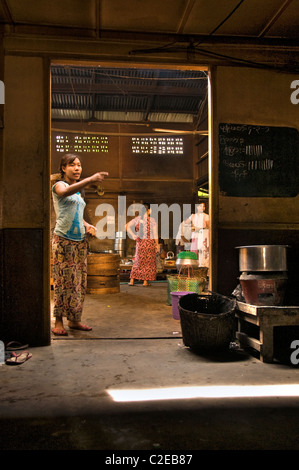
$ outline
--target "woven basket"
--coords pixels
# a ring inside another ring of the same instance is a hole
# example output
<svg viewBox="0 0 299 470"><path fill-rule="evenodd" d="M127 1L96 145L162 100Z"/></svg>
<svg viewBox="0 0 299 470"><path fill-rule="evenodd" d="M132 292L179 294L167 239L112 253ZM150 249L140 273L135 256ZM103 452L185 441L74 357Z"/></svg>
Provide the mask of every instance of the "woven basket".
<svg viewBox="0 0 299 470"><path fill-rule="evenodd" d="M193 277L184 276L179 274L167 275L168 286L167 297L167 306L172 304L171 296L171 292L181 292L179 291L187 292L191 292L200 294L204 290L207 278L208 268L202 267L193 270Z"/></svg>
<svg viewBox="0 0 299 470"><path fill-rule="evenodd" d="M181 297L178 304L184 345L196 351L212 351L227 348L231 342L235 339L235 333L236 329L235 318L236 300L228 298L219 294L212 293L207 295L189 294Z"/></svg>

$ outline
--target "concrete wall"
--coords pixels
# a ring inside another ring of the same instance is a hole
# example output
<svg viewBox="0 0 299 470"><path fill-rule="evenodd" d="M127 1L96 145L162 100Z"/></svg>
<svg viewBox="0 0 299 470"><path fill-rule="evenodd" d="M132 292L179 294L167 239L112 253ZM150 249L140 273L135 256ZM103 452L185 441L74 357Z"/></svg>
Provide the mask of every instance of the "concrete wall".
<svg viewBox="0 0 299 470"><path fill-rule="evenodd" d="M1 258L2 262L1 279L2 304L0 320L1 339L5 341L18 340L34 345L49 343L49 271L48 267L49 225L49 119L49 74L47 63L42 58L32 57L4 56L5 103L2 160L1 235Z"/></svg>
<svg viewBox="0 0 299 470"><path fill-rule="evenodd" d="M214 274L216 272L214 288L225 294L229 294L237 284L239 271L238 258L238 252L234 246L254 244L290 244L289 276L292 301L299 301L296 294L298 278L296 267L298 260L299 197L230 197L221 195L219 191L218 176L218 124L224 122L230 123L253 124L263 126L290 127L299 129L298 105L293 105L290 99L292 90L291 83L294 79L293 75L264 70L230 67L218 67L213 80L214 101L213 128L213 153L212 166L214 186L213 198L214 208L214 228L215 244L217 248L217 259L214 258Z"/></svg>

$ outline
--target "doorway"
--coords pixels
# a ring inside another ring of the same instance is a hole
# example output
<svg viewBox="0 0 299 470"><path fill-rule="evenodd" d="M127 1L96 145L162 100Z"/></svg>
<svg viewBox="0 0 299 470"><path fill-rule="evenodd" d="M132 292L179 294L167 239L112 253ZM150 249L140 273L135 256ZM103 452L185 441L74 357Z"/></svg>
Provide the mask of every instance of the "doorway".
<svg viewBox="0 0 299 470"><path fill-rule="evenodd" d="M96 64L58 62L51 65L51 104L51 179L55 179L61 155L70 151L79 154L83 162L83 178L97 171L109 171L109 177L100 188L88 187L85 192L87 221L96 226L104 227L102 237L89 240L90 252L112 252L115 247L115 239L105 235L105 230L109 230L109 221L115 234L120 227L119 216L120 198L127 211L132 205L148 201L166 209L168 220L163 226L161 213L159 211L159 237L163 240L166 253L175 253L176 223L173 209L179 208L180 216L194 210L196 203L204 201L209 212L209 78L207 70L137 65L133 67ZM160 330L155 328L144 332L136 330L135 335L160 336L173 329L169 323L169 306L166 307L167 281L164 275L164 284L162 279L155 284L155 297L159 300L157 305L150 304L149 310L156 311L162 302L166 325ZM140 290L128 293L124 268L120 283L121 291L126 293L136 308L143 302L152 301L153 295ZM108 325L112 300L118 298L111 296L103 298L88 296L90 311L100 310L105 311ZM135 246L132 240L126 239L124 263L133 258ZM106 205L112 207L114 216L110 217L100 209ZM106 336L123 335L108 328ZM51 217L51 231L55 223L55 215L52 208ZM124 306L118 301L118 308L127 307L128 303ZM130 313L132 323L138 324ZM105 223L100 224L105 217Z"/></svg>

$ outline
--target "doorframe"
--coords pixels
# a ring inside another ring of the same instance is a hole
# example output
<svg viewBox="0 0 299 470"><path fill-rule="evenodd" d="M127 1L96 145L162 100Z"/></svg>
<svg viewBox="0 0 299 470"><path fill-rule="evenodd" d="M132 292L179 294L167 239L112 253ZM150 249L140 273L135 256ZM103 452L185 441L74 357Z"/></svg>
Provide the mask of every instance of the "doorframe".
<svg viewBox="0 0 299 470"><path fill-rule="evenodd" d="M217 181L218 181L217 161L214 156L215 149L217 144L214 140L214 121L216 101L215 97L216 67L199 65L190 65L166 63L152 63L138 62L130 63L123 61L119 61L72 59L50 59L47 64L47 68L49 77L49 112L47 117L48 123L49 149L48 165L49 169L48 179L50 188L51 165L52 161L51 155L52 151L51 146L52 115L51 98L52 94L51 89L51 72L52 66L59 65L94 66L102 65L104 67L118 68L120 67L129 69L135 67L147 69L176 70L198 70L208 72L208 160L209 202L209 214L210 218L209 239L210 252L209 255L209 290L217 291L217 269L218 247L217 239L218 213ZM51 253L51 195L50 193L48 208L47 237L47 247L45 247L45 256L47 260L48 270L47 283L48 281L49 323L50 329L52 319L51 296L51 269L50 265Z"/></svg>

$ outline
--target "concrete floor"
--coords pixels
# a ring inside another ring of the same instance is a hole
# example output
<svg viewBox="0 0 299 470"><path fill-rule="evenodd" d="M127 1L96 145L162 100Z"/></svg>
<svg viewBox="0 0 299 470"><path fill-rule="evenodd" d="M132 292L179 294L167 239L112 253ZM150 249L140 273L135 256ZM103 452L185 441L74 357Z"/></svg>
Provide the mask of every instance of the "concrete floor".
<svg viewBox="0 0 299 470"><path fill-rule="evenodd" d="M299 368L280 363L266 364L243 350L232 350L208 357L196 354L184 346L181 335L180 321L172 319L172 308L166 304L168 284L160 282L149 287L121 285L121 293L103 296L87 295L83 320L93 326L92 332L71 332L67 338L53 338L51 345L46 347L29 348L33 358L23 364L14 368L3 364L0 368L1 397L0 408L0 450L73 450L132 451L259 450L299 450L298 420L299 416L299 397L283 397L279 392L271 398L251 396L243 397L198 396L207 386L219 392L221 386L243 386L299 384ZM163 389L181 387L179 398L125 402L115 402L108 393L117 390ZM194 396L180 398L187 387L198 387Z"/></svg>

